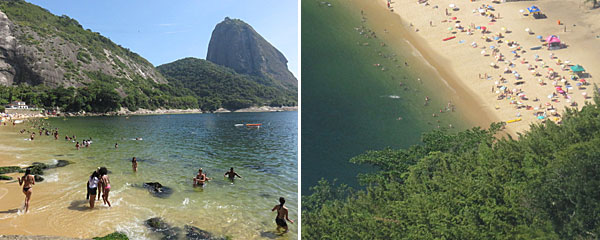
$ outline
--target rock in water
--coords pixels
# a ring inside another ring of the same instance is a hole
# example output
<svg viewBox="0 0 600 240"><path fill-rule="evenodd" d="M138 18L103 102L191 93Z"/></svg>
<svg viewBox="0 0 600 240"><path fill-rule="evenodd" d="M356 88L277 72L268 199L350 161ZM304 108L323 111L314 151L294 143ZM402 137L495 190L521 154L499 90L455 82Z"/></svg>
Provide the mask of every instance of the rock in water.
<svg viewBox="0 0 600 240"><path fill-rule="evenodd" d="M297 88L298 82L291 72L287 68L287 60L284 55L269 43L248 24L238 19L231 19L226 16L225 20L218 24L213 31L209 45L206 59L214 63L234 69L236 72L261 77L267 77L275 80L275 84L289 88Z"/></svg>
<svg viewBox="0 0 600 240"><path fill-rule="evenodd" d="M162 239L178 239L178 234L181 230L180 228L176 228L172 227L161 218L157 217L153 218L151 218L145 221L146 226L152 231L154 232L161 233L164 235Z"/></svg>
<svg viewBox="0 0 600 240"><path fill-rule="evenodd" d="M55 167L63 167L68 165L72 163L71 162L66 160L58 160L57 165L56 163Z"/></svg>
<svg viewBox="0 0 600 240"><path fill-rule="evenodd" d="M187 239L194 240L205 240L212 239L212 235L211 233L190 225L185 225L184 227L184 231L185 229Z"/></svg>
<svg viewBox="0 0 600 240"><path fill-rule="evenodd" d="M144 183L143 186L145 188L156 197L164 198L168 197L172 194L173 190L171 188L167 187L164 186L157 182L147 182L149 183Z"/></svg>

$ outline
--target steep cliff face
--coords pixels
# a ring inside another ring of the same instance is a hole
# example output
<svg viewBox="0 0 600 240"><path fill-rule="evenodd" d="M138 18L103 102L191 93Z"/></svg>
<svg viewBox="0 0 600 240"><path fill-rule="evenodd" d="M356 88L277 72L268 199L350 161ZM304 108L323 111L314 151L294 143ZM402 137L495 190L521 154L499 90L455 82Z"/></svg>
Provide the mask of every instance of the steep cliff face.
<svg viewBox="0 0 600 240"><path fill-rule="evenodd" d="M237 73L269 78L273 79L273 84L292 89L297 88L298 81L287 68L287 60L284 55L268 42L249 25L241 20L235 19L225 18L225 20L218 24L213 31L209 45L206 59L214 63L234 69Z"/></svg>
<svg viewBox="0 0 600 240"><path fill-rule="evenodd" d="M165 79L149 62L138 55L114 43L101 35L90 30L84 30L77 21L66 16L56 16L41 7L19 0L5 0L0 3L0 84L7 86L15 84L26 83L32 85L44 84L50 87L63 86L68 87L72 86L79 87L94 80L91 73L100 73L129 80L142 79L156 83L166 83Z"/></svg>

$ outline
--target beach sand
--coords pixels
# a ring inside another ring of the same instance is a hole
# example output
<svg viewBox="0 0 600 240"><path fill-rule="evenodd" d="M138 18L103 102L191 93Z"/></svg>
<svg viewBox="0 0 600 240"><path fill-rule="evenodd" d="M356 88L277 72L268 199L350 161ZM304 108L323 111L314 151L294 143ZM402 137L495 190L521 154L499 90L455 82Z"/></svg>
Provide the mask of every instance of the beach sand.
<svg viewBox="0 0 600 240"><path fill-rule="evenodd" d="M391 1L391 9L387 9L387 0L381 0L376 3L365 1L354 1L357 9L363 9L370 25L376 30L384 28L389 34L378 34L391 45L405 38L417 49L422 57L437 69L440 75L460 96L457 105L469 119L486 128L491 122L506 121L520 118L523 120L507 124L507 133L521 132L528 129L530 124L540 122L533 113L539 112L548 114L546 119L561 120L551 115L554 111L547 109L553 107L559 116L565 107L571 105L566 98L559 94L551 99L547 96L556 91L552 81L544 77L549 73L548 68L552 68L561 76L565 76L573 88L568 91L567 96L580 107L592 98L585 99L582 93L586 93L588 97L593 96L592 84L598 81L589 76L585 78L590 84L580 89L575 84L579 81L569 80L569 71L562 71L555 61L550 59L550 53L560 60L582 65L591 76L597 76L600 71L592 67L600 60L600 50L597 46L600 41L596 36L600 34L600 14L594 14L599 10L590 10L579 1L511 2L496 4L489 1L457 2L450 0L435 1L426 6L413 0ZM567 48L550 51L543 47L539 50L530 50L530 47L542 45L537 36L558 35ZM491 54L490 45L500 50L506 61L511 61L515 66L508 69L517 71L522 77L522 84L516 85L516 81L512 73L503 73L508 64L504 62L497 62ZM501 16L494 23L488 18L472 12L483 4L491 4L494 8L493 14ZM537 5L548 18L535 20L532 16L524 16L519 10L525 10L533 4ZM456 19L466 29L471 25L484 26L489 30L485 35L476 30L472 35L456 30ZM518 42L525 53L520 53L520 58L513 59L512 51L517 49L507 47L507 40ZM500 32L505 27L510 33L503 32L502 44L495 41L487 42L481 36L491 37ZM504 87L508 90L518 89L512 95L512 99L496 100L502 92L499 87ZM538 65L537 72L541 75L535 77L529 72L527 64L521 64L522 59L527 60L529 64ZM448 8L449 16L444 13L450 4L457 4L460 10L454 11ZM529 100L516 99L518 93L524 94ZM565 83L558 81L557 85L566 90ZM491 76L490 79L479 78L479 74ZM491 68L490 62L496 62L498 68ZM534 55L539 55L541 61L534 61ZM481 55L484 46L488 56ZM452 36L457 37L447 41L441 40ZM471 46L472 41L478 44L476 49ZM525 32L526 27L532 30L533 34ZM519 101L524 108L516 109ZM540 85L538 79L542 79L546 85ZM505 82L501 81L499 76L505 77ZM391 18L383 15L391 15L397 18ZM547 68L542 67L543 60ZM562 25L556 24L559 19ZM525 106L530 105L529 111Z"/></svg>

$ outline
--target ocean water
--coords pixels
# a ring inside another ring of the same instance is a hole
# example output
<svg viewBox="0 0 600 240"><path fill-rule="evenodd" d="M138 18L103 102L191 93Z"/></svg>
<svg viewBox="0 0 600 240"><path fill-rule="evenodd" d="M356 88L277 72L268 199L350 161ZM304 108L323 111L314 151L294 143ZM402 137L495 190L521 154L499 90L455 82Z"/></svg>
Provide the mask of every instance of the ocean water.
<svg viewBox="0 0 600 240"><path fill-rule="evenodd" d="M367 166L356 165L349 162L351 158L367 151L387 148L405 148L419 142L423 132L438 128L464 129L471 124L460 115L461 109L447 110L448 103L457 97L455 93L411 45L403 39L395 39L396 42L386 42L386 28L370 19L376 14L390 14L379 9L376 2L357 0L342 1L336 0L326 2L313 0L302 1L302 107L301 126L302 194L309 194L309 188L322 178L333 180L359 188L356 178L357 173L374 170ZM361 16L361 6L371 6L366 8ZM425 97L430 100L425 104Z"/></svg>
<svg viewBox="0 0 600 240"><path fill-rule="evenodd" d="M282 237L277 236L275 232L274 214L271 210L281 196L286 198L291 219L298 220L297 125L297 112L265 113L194 114L114 117L52 118L42 121L59 128L60 138L55 141L53 137L39 136L33 141L25 141L26 134L13 134L1 141L0 145L13 150L24 166L34 161L50 163L57 160L73 161L72 165L47 171L46 181L35 185L34 198L45 200L32 203L31 215L50 216L47 227L72 236L92 237L118 230L124 232L133 239L160 239L163 235L151 233L144 225L143 221L152 217L162 217L172 226L182 228L186 224L198 227L220 236L229 236L235 239L297 239L297 227L290 224L290 232ZM96 203L99 207L95 210L87 210L85 183L93 170L103 165L110 170L112 208L104 207L101 201ZM166 198L153 197L146 189L139 187L145 182L158 182L173 189L173 194ZM196 174L201 167L212 180L203 188L192 186L192 179ZM78 141L91 138L93 142L89 148L75 149L75 143L65 141L65 135L76 135ZM244 178L231 182L222 176L231 166ZM233 126L239 123L263 123L262 127L257 129ZM130 160L134 155L138 160L138 172L133 173ZM4 214L0 222L17 220L17 215ZM43 189L52 189L51 193L45 193ZM135 140L136 136L144 140Z"/></svg>

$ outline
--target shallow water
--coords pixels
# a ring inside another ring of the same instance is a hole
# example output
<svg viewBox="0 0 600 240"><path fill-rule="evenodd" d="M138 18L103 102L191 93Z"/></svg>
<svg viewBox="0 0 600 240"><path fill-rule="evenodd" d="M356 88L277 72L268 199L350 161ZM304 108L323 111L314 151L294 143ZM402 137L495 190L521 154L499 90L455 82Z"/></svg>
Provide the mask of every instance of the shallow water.
<svg viewBox="0 0 600 240"><path fill-rule="evenodd" d="M160 216L173 226L182 228L186 223L221 236L230 236L236 239L258 239L275 237L274 213L270 211L281 195L286 198L291 218L297 220L297 112L280 112L276 113L242 113L169 115L118 117L52 118L44 121L58 128L60 133L59 141L51 137L39 136L33 141L25 141L26 134L8 134L0 143L1 150L13 152L22 166L35 161L50 163L57 160L68 160L75 163L62 168L48 170L44 175L46 181L35 186L34 198L44 200L33 203L29 215L50 216L46 227L71 236L86 237L99 236L116 230L125 232L133 239L159 239L162 235L150 233L142 222L148 218ZM103 206L101 201L95 203L100 206L94 210L87 209L85 184L91 172L99 166L106 166L110 171L111 188L110 197L113 207ZM167 198L153 197L146 189L139 187L145 182L158 182L173 189L173 194ZM203 188L192 186L192 179L200 167L213 179ZM91 147L76 150L73 143L64 141L65 134L76 135L78 140L92 138ZM222 176L231 166L243 177L232 183ZM19 214L0 214L0 221L18 222ZM262 123L263 127L256 129L234 127L238 123ZM290 230L283 238L297 239L296 225L291 225ZM138 173L133 173L130 160L134 155L138 160ZM136 141L135 137L142 137L142 141ZM41 189L53 189L49 193Z"/></svg>
<svg viewBox="0 0 600 240"><path fill-rule="evenodd" d="M328 1L329 6L321 1L302 1L302 184L302 194L309 194L309 187L314 186L319 179L324 178L357 187L356 174L371 170L366 166L355 165L349 162L351 158L369 150L379 150L386 147L403 148L419 143L422 133L441 127L453 127L455 131L472 125L461 114L461 109L439 112L457 98L456 93L422 57L420 53L402 38L393 38L391 32L402 26L397 22L394 29L385 27L391 23L378 21L396 21L396 18L380 20L378 14L389 14L380 10L375 2L360 0L341 1L337 0ZM372 33L368 30L374 31L377 37L366 38ZM426 106L425 97L430 99Z"/></svg>

